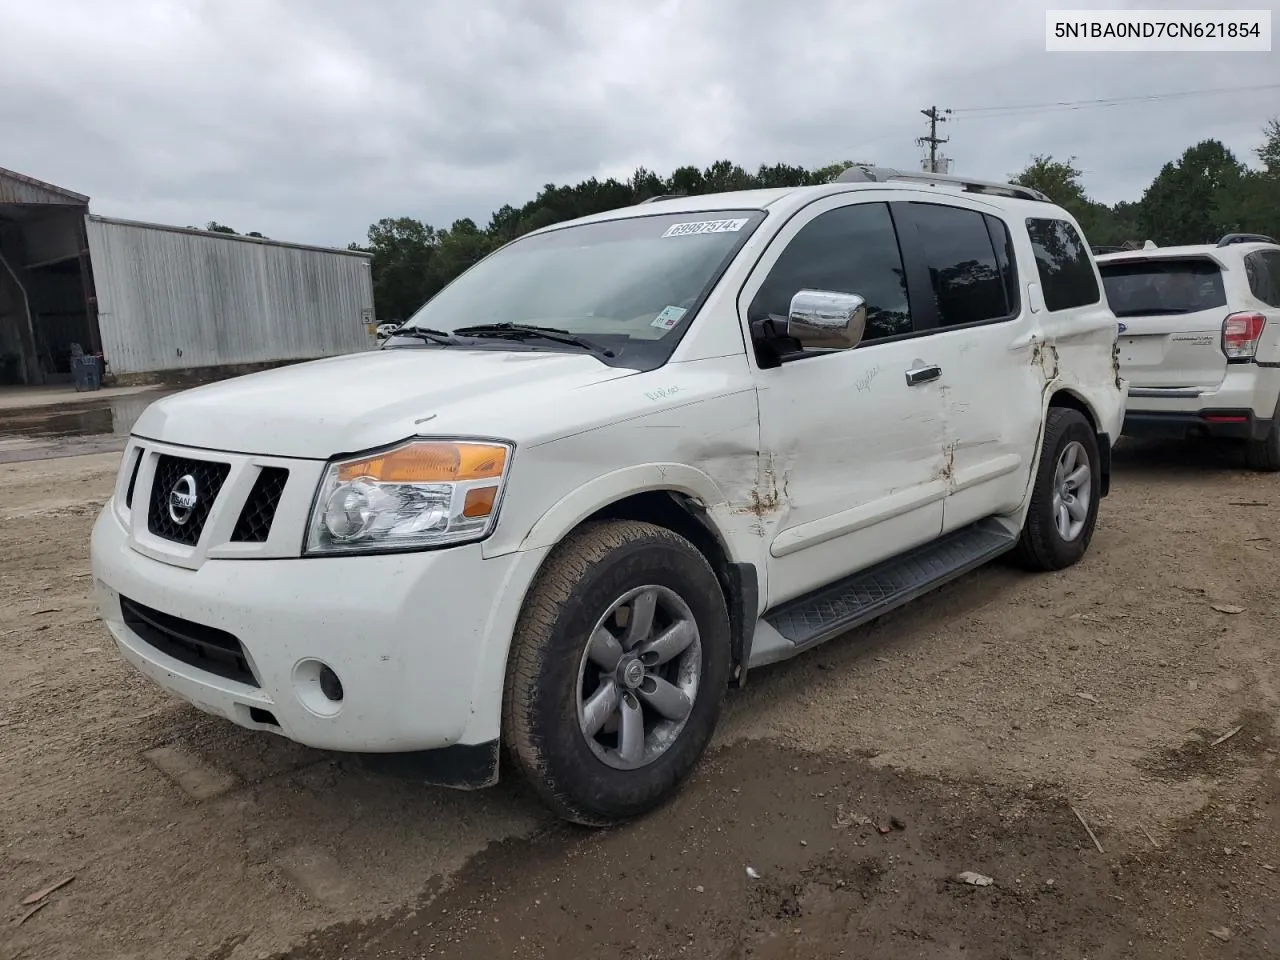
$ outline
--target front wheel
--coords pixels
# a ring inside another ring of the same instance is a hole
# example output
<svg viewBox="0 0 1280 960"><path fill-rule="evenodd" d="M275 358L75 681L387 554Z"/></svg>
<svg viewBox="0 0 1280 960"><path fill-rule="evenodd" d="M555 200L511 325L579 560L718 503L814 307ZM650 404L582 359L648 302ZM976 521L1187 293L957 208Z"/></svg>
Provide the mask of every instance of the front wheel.
<svg viewBox="0 0 1280 960"><path fill-rule="evenodd" d="M1095 528L1101 489L1100 458L1097 437L1089 421L1076 409L1051 406L1047 415L1042 449L1028 511L1014 559L1027 569L1045 571L1059 570L1077 563L1087 550Z"/></svg>
<svg viewBox="0 0 1280 960"><path fill-rule="evenodd" d="M530 591L513 639L504 698L503 727L510 755L543 801L564 819L596 826L627 820L657 806L679 787L703 753L716 726L728 680L730 645L729 620L719 582L705 558L690 542L668 530L638 521L599 522L582 528L556 548Z"/></svg>

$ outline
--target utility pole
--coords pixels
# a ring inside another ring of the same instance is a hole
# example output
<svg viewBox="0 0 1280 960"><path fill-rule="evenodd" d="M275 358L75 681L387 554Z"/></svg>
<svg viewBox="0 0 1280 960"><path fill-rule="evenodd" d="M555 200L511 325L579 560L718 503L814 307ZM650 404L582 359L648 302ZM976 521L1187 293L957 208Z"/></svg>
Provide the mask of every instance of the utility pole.
<svg viewBox="0 0 1280 960"><path fill-rule="evenodd" d="M938 145L948 142L949 138L937 136L938 124L946 121L947 116L952 112L949 108L941 112L937 106L919 111L929 120L929 136L917 138L917 143L922 146L927 143L929 148L928 172L939 173L938 164L937 149Z"/></svg>

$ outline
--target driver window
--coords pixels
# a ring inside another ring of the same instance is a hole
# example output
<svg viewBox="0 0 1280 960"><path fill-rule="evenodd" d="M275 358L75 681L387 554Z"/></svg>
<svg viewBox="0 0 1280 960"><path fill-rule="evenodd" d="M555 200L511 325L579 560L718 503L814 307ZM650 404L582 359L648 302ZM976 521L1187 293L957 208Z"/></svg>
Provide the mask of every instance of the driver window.
<svg viewBox="0 0 1280 960"><path fill-rule="evenodd" d="M814 218L790 241L751 303L748 320L753 322L773 317L779 326L785 324L792 296L800 290L806 288L861 295L867 303L867 323L863 343L909 332L912 327L906 280L894 225L886 203L860 203L827 211Z"/></svg>

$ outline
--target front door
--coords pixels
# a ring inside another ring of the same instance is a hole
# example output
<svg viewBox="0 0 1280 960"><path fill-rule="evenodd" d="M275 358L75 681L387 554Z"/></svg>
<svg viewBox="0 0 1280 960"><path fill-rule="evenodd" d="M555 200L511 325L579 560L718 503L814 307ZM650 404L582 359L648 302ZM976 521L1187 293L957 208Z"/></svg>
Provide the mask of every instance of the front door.
<svg viewBox="0 0 1280 960"><path fill-rule="evenodd" d="M868 304L867 332L860 346L848 351L806 351L774 368L757 368L762 452L782 510L769 543L768 604L773 606L940 535L946 486L943 470L944 425L941 394L926 340L913 339L912 311L895 228L887 204L844 195L818 201L794 217L774 240L743 291L740 308L748 323L771 316L784 324L792 296L802 288L860 294Z"/></svg>

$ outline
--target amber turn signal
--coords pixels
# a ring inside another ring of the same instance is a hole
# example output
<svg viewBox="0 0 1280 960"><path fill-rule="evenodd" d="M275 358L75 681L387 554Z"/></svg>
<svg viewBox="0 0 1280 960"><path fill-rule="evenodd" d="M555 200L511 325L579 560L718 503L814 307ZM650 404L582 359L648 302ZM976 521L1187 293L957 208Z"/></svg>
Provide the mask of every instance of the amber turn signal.
<svg viewBox="0 0 1280 960"><path fill-rule="evenodd" d="M339 480L343 482L363 478L392 483L438 483L501 478L506 464L507 448L501 445L464 442L423 441L408 444L380 455L342 464L339 468Z"/></svg>

